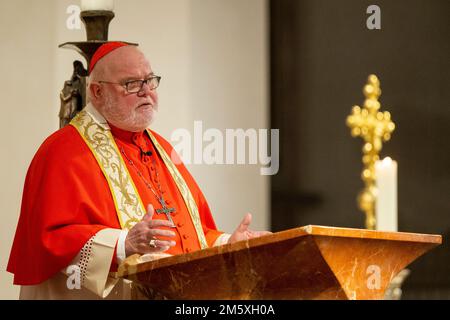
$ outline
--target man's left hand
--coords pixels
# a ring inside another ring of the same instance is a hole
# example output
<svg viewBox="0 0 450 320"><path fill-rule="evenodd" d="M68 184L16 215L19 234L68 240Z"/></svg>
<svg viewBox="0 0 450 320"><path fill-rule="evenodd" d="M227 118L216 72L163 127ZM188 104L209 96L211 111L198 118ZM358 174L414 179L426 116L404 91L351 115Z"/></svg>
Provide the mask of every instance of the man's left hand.
<svg viewBox="0 0 450 320"><path fill-rule="evenodd" d="M258 237L265 235L271 234L271 232L267 231L254 231L250 229L249 230L250 223L251 225L252 215L249 213L247 213L237 228L233 233L230 238L229 237L228 243L234 243L238 241L246 240Z"/></svg>

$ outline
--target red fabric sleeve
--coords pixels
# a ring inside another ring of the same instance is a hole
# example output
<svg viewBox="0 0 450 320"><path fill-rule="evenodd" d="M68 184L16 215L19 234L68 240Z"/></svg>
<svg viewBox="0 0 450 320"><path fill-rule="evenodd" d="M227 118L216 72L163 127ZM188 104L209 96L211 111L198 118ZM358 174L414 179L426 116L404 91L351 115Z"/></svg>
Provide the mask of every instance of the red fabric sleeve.
<svg viewBox="0 0 450 320"><path fill-rule="evenodd" d="M120 228L113 202L107 183L95 159L75 128L69 125L50 136L40 147L30 165L25 182L20 216L7 268L9 272L14 273L14 284L25 285L32 285L40 283L51 277L69 264L89 239L99 231L105 228Z"/></svg>

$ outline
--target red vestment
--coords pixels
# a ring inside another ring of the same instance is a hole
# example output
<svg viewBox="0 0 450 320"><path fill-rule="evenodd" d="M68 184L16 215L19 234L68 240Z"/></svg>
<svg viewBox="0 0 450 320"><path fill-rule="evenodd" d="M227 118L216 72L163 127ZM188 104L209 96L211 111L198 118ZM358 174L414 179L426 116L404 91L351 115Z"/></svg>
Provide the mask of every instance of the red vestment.
<svg viewBox="0 0 450 320"><path fill-rule="evenodd" d="M108 184L94 156L75 128L69 125L49 136L38 150L29 167L25 182L22 200L21 212L9 261L7 271L14 273L14 284L25 285L32 285L41 283L67 267L86 242L99 231L105 228L121 228ZM173 179L146 132L132 133L111 127L112 133L118 147L122 147L128 157L132 160L147 182L151 182L154 190L158 191L155 181L155 169L158 173L164 197L169 207L175 208L172 218L176 225L176 239L177 245L165 252L172 254L179 254L200 249L200 245L186 205ZM210 247L222 232L217 230L208 205L200 189L183 164L176 164L190 190L197 205L207 242ZM139 176L136 169L127 162L125 157L125 162L145 207L150 203L157 209L162 208L155 196ZM160 136L152 131L156 138L168 155L172 154L173 147ZM167 219L164 213L158 214L154 214L153 219ZM146 155L141 151L152 151L152 156Z"/></svg>

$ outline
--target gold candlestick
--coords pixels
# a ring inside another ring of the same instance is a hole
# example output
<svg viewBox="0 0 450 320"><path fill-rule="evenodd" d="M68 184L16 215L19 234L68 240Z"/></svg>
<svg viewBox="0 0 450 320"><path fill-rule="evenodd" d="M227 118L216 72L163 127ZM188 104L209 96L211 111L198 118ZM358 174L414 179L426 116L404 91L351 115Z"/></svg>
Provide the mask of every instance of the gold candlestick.
<svg viewBox="0 0 450 320"><path fill-rule="evenodd" d="M364 87L363 92L366 97L363 108L357 106L353 106L351 115L348 116L346 121L347 125L351 130L352 137L360 137L364 139L363 152L363 162L364 168L362 172L362 179L365 183L365 187L359 194L357 200L360 208L366 215L366 228L374 230L376 226L375 209L375 204L377 192L375 185L375 163L379 158L379 154L382 148L382 144L390 139L391 135L395 128L395 124L391 119L391 114L387 111L381 112L378 99L381 94L380 83L378 79L375 75L368 76L368 82Z"/></svg>

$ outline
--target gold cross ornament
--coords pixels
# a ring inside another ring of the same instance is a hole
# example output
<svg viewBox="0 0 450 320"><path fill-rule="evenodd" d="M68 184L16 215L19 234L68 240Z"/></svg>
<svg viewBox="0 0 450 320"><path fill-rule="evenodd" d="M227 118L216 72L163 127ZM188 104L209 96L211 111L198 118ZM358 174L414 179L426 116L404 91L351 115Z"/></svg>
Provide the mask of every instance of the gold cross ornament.
<svg viewBox="0 0 450 320"><path fill-rule="evenodd" d="M366 213L366 228L374 230L376 225L375 214L376 189L375 184L375 163L379 158L379 154L382 148L382 144L390 139L391 135L395 128L395 124L391 119L391 115L388 111L380 112L380 103L378 99L381 94L380 83L376 75L369 75L368 82L364 87L363 92L366 97L363 108L357 106L353 106L351 115L348 116L346 121L347 125L351 130L352 137L360 137L364 139L363 152L363 162L364 168L362 174L362 179L365 183L365 187L358 196L358 201L360 209Z"/></svg>

